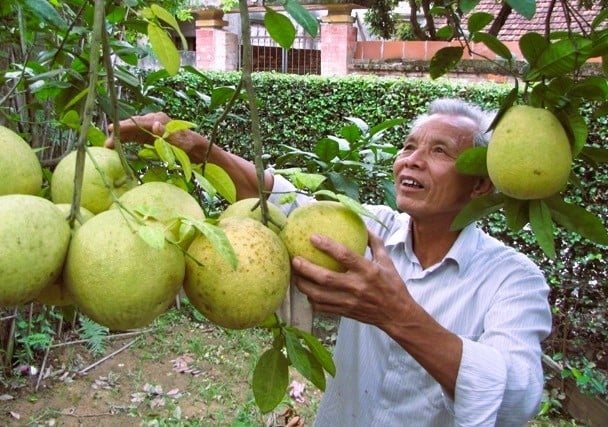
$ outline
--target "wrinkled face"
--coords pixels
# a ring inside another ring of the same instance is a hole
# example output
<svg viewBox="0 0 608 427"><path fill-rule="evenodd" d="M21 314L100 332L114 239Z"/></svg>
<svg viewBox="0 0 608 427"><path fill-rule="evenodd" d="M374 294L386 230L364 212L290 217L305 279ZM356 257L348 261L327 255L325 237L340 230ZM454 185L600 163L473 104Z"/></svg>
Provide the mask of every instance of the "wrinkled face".
<svg viewBox="0 0 608 427"><path fill-rule="evenodd" d="M399 209L407 213L416 220L445 218L446 221L451 221L466 203L471 200L474 188L479 179L458 173L455 168L455 162L459 154L465 149L473 146L473 138L477 130L476 124L470 119L463 117L434 114L414 128L404 143L402 149L394 163L393 170L395 178L396 202Z"/></svg>

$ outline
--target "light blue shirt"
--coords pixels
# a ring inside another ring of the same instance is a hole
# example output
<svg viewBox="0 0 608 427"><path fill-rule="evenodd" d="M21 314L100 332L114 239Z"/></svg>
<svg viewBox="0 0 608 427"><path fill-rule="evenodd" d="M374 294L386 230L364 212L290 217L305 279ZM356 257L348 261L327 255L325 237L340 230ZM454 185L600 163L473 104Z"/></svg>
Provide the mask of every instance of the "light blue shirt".
<svg viewBox="0 0 608 427"><path fill-rule="evenodd" d="M422 426L522 426L537 413L543 387L540 342L550 334L551 318L548 296L549 289L540 269L527 258L472 225L465 228L442 261L426 269L422 268L413 252L409 215L381 206L367 206L387 228L372 220L367 221L368 228L382 238L389 254L413 298L439 323L463 339L463 352L457 379L454 401L444 394L441 386L398 344L377 327L346 318L341 318L334 355L337 371L335 378L330 378L314 424L319 427L332 426ZM277 176L273 191L286 192L290 184Z"/></svg>

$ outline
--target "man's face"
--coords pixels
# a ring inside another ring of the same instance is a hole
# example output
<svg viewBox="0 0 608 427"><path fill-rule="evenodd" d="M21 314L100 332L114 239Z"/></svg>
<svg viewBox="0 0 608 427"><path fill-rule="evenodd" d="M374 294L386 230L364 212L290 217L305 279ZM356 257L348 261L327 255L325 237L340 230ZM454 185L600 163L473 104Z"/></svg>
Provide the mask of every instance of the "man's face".
<svg viewBox="0 0 608 427"><path fill-rule="evenodd" d="M465 149L473 146L473 138L477 129L475 123L469 118L438 114L434 114L414 128L404 143L401 151L394 163L393 170L395 178L396 202L399 209L420 220L444 218L450 222L467 202L471 200L474 188L478 178L462 175L455 170L455 162L459 154Z"/></svg>

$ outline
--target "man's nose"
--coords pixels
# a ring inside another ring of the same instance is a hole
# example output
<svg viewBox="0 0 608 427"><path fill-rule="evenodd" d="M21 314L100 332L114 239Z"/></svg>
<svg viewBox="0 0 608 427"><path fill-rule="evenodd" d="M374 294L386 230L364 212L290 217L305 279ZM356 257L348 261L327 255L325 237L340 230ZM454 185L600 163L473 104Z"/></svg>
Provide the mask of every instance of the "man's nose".
<svg viewBox="0 0 608 427"><path fill-rule="evenodd" d="M411 168L418 167L422 167L425 162L426 157L424 151L420 149L414 149L409 152L401 159L403 166Z"/></svg>

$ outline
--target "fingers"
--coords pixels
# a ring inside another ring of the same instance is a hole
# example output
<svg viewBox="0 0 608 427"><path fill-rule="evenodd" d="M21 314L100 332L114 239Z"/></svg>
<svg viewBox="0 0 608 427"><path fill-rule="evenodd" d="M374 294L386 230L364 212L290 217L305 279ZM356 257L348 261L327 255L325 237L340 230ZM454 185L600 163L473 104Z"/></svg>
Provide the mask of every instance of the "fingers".
<svg viewBox="0 0 608 427"><path fill-rule="evenodd" d="M326 253L337 261L348 270L356 270L361 268L361 264L364 259L364 257L352 251L345 246L325 236L319 235L312 235L310 239L311 242L316 248L321 250Z"/></svg>
<svg viewBox="0 0 608 427"><path fill-rule="evenodd" d="M368 245L370 248L372 255L373 260L381 260L388 259L389 257L385 247L383 240L379 236L372 232L368 230Z"/></svg>

